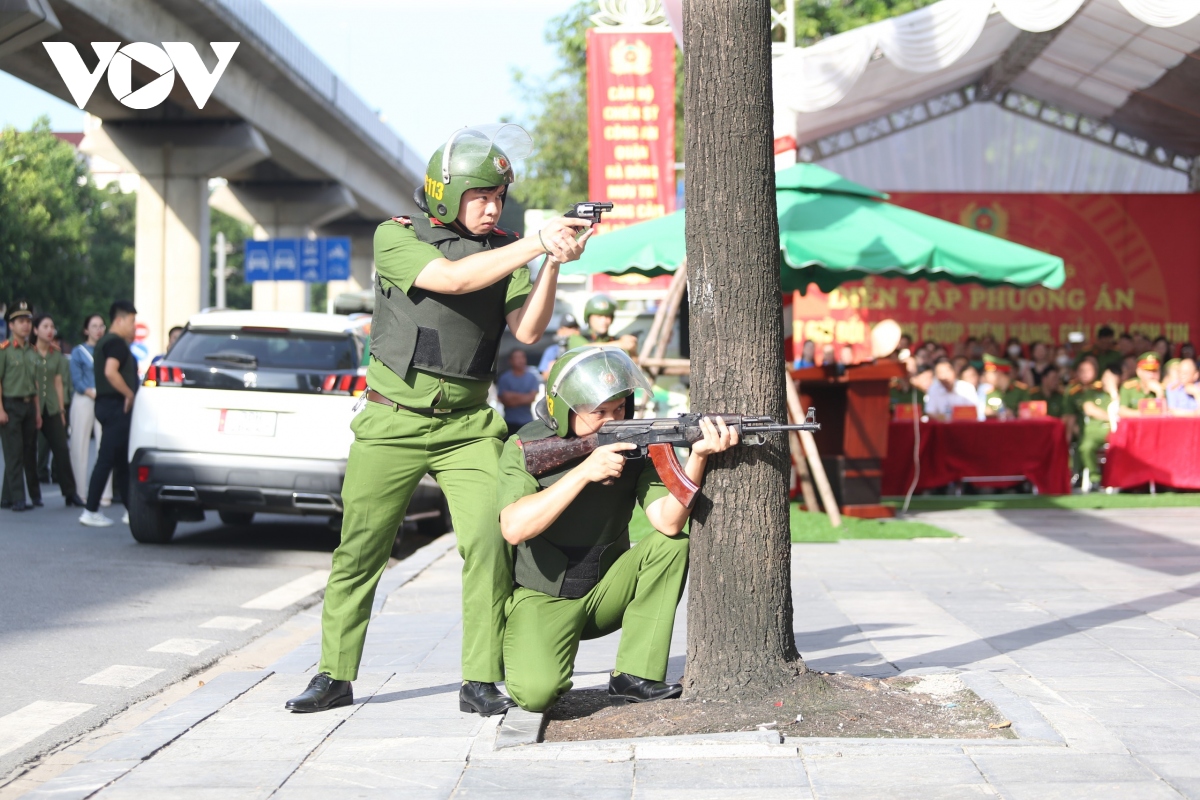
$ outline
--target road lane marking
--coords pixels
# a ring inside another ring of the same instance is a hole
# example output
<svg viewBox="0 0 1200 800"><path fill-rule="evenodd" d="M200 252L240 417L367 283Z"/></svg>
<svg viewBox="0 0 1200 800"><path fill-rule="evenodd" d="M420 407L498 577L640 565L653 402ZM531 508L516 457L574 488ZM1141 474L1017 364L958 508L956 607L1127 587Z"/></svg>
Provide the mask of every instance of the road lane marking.
<svg viewBox="0 0 1200 800"><path fill-rule="evenodd" d="M245 603L241 607L246 609L283 610L326 586L330 572L329 570L318 570L290 582Z"/></svg>
<svg viewBox="0 0 1200 800"><path fill-rule="evenodd" d="M219 643L217 640L181 638L167 640L148 649L148 652L179 654L194 656Z"/></svg>
<svg viewBox="0 0 1200 800"><path fill-rule="evenodd" d="M219 616L199 625L200 628L224 630L245 631L261 623L261 620L247 617L227 616Z"/></svg>
<svg viewBox="0 0 1200 800"><path fill-rule="evenodd" d="M94 708L93 704L47 701L37 701L0 718L0 757L21 747L58 726Z"/></svg>
<svg viewBox="0 0 1200 800"><path fill-rule="evenodd" d="M127 688L131 688L164 671L163 669L147 667L122 665L114 665L80 681L81 684Z"/></svg>

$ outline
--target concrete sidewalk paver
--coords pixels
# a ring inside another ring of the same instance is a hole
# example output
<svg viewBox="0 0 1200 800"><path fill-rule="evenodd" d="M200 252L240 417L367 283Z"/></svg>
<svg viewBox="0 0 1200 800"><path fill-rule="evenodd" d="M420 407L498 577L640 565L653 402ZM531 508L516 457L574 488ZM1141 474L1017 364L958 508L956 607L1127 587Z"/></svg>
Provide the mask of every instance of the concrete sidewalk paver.
<svg viewBox="0 0 1200 800"><path fill-rule="evenodd" d="M273 675L241 678L250 688L186 730L152 755L141 753L150 734L117 741L112 760L92 763L90 780L112 780L98 798L439 798L754 798L1038 798L1200 798L1200 515L1193 508L1126 511L952 511L923 516L964 536L960 540L864 541L792 546L797 644L811 668L882 677L913 671L963 670L965 681L1014 716L1018 740L780 739L771 732L587 743L531 744L526 722L498 737L501 721L462 714L457 709L461 560L445 541L390 570L377 599L354 706L316 715L289 715L281 704L303 688L319 656L319 641L309 641L272 667ZM619 640L612 636L581 644L575 679L576 687L605 686ZM87 797L95 786L69 773L43 787L42 797ZM668 671L673 679L682 674L687 621L680 611Z"/></svg>

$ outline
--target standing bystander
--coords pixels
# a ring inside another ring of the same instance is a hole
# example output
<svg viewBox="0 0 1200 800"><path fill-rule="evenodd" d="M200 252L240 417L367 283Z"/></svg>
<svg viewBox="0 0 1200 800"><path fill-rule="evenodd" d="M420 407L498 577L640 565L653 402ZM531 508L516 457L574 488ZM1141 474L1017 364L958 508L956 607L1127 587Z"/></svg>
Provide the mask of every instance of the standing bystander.
<svg viewBox="0 0 1200 800"><path fill-rule="evenodd" d="M531 405L537 396L540 384L537 374L527 368L527 355L524 350L518 348L511 352L509 358L510 369L497 377L496 386L499 400L504 407L504 418L508 426L510 436L533 419Z"/></svg>
<svg viewBox="0 0 1200 800"><path fill-rule="evenodd" d="M93 434L98 444L101 438L101 427L95 416L96 384L94 366L94 351L96 345L106 332L106 327L101 314L93 314L87 317L82 331L86 341L73 348L69 362L72 382L75 394L70 406L70 455L76 486L86 491L88 486L90 445ZM111 506L112 492L111 476L105 485L101 499L101 506Z"/></svg>
<svg viewBox="0 0 1200 800"><path fill-rule="evenodd" d="M54 460L58 482L67 506L83 507L84 503L77 493L74 475L71 465L67 440L66 386L62 375L67 371L67 360L56 345L55 338L57 333L53 319L48 315L42 314L33 319L33 328L36 338L33 354L38 390L38 409L42 422L41 430L47 441Z"/></svg>
<svg viewBox="0 0 1200 800"><path fill-rule="evenodd" d="M111 305L109 331L97 344L94 352L96 393L95 414L103 429L97 461L90 479L86 507L80 517L80 523L92 527L109 527L114 522L99 511L100 499L105 485L111 475L115 486L127 507L129 494L128 469L128 444L133 403L138 384L137 363L128 345L134 340L136 325L136 310L131 302L120 299ZM123 522L129 522L127 509Z"/></svg>

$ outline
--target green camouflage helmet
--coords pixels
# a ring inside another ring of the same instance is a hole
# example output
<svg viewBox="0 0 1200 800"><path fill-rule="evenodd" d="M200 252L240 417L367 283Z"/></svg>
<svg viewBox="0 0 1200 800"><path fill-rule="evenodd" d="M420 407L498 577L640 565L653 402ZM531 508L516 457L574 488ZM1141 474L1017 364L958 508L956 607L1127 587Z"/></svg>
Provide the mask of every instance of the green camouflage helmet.
<svg viewBox="0 0 1200 800"><path fill-rule="evenodd" d="M585 323L593 315L605 316L611 318L615 317L617 307L615 301L607 295L601 294L594 296L587 301L584 311L584 315Z"/></svg>
<svg viewBox="0 0 1200 800"><path fill-rule="evenodd" d="M425 202L428 212L440 222L448 224L456 220L460 209L462 195L470 188L487 188L510 185L515 179L512 160L526 158L531 150L531 138L520 126L505 123L469 127L456 130L446 144L434 153L427 166L424 189Z"/></svg>
<svg viewBox="0 0 1200 800"><path fill-rule="evenodd" d="M652 387L642 371L625 351L613 346L587 345L568 350L555 361L548 375L544 414L538 413L559 437L565 437L570 433L569 412L586 413L617 397L627 397L626 418L633 418L634 391L639 388L651 393Z"/></svg>

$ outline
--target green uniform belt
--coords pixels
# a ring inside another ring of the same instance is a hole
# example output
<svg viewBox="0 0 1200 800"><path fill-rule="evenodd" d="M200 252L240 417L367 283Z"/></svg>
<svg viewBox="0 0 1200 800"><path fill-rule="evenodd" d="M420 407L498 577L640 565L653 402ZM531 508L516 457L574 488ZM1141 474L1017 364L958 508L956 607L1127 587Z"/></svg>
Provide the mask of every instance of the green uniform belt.
<svg viewBox="0 0 1200 800"><path fill-rule="evenodd" d="M369 401L390 407L394 409L403 409L415 413L426 416L449 414L460 409L420 408L412 408L398 403L391 400L384 395L372 389L368 389L366 396Z"/></svg>
<svg viewBox="0 0 1200 800"><path fill-rule="evenodd" d="M21 402L26 403L33 402L37 398L36 394L23 397L5 397L4 400L10 400L14 402Z"/></svg>

